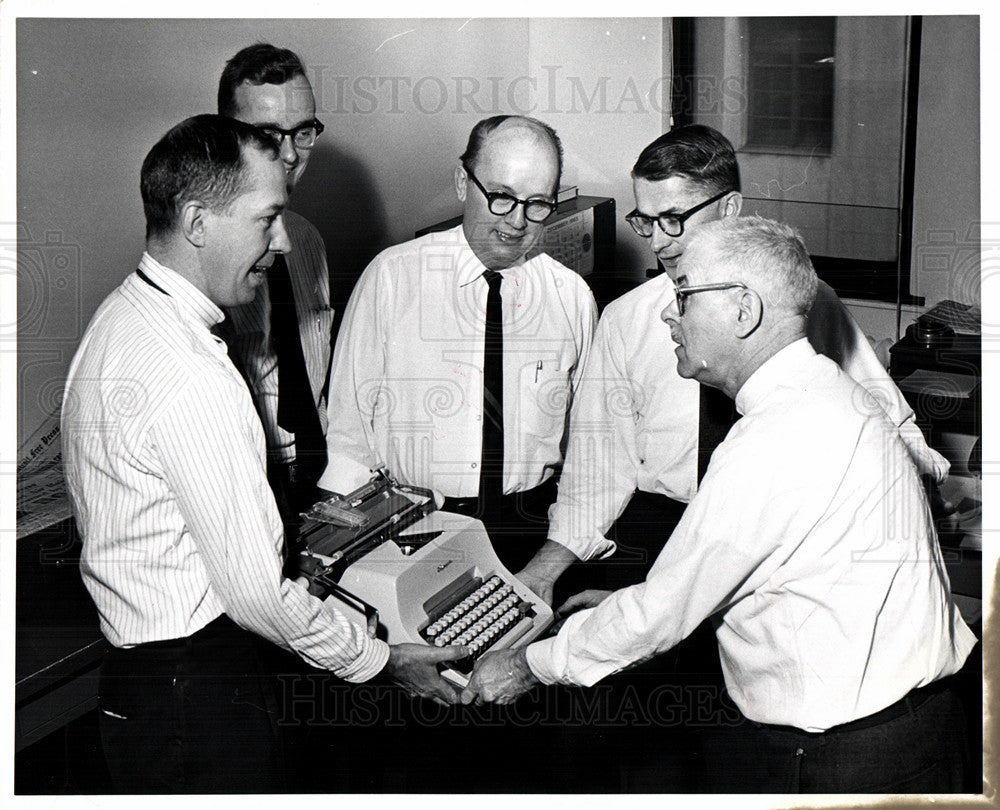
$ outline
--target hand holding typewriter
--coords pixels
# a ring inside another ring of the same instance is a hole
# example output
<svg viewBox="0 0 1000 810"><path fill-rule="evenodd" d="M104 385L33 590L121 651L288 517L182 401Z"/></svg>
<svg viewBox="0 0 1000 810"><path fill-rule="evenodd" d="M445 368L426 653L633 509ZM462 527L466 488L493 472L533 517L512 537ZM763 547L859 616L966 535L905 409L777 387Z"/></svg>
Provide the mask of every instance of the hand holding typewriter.
<svg viewBox="0 0 1000 810"><path fill-rule="evenodd" d="M516 650L505 650L484 654L477 662L469 682L461 694L462 704L471 704L474 700L477 705L492 702L509 705L539 682L528 666L524 647Z"/></svg>
<svg viewBox="0 0 1000 810"><path fill-rule="evenodd" d="M390 645L390 656L383 672L392 681L403 688L411 696L427 698L446 705L453 705L459 703L459 693L454 686L442 678L438 670L438 664L467 657L470 653L468 648L463 646L434 647L421 644L405 643Z"/></svg>
<svg viewBox="0 0 1000 810"><path fill-rule="evenodd" d="M517 575L518 579L548 605L552 605L555 582L568 567L579 560L574 553L555 541L547 540L535 555Z"/></svg>

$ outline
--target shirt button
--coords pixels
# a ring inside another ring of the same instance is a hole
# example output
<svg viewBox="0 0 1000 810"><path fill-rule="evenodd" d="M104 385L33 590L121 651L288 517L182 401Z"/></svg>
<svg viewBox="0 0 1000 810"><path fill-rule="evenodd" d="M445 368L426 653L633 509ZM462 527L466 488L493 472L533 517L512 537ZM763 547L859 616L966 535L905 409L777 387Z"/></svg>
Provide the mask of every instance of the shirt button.
<svg viewBox="0 0 1000 810"><path fill-rule="evenodd" d="M795 756L798 757L803 756L805 752L802 748L797 748L795 752Z"/></svg>
<svg viewBox="0 0 1000 810"><path fill-rule="evenodd" d="M475 469L477 468L477 464L474 462L469 466L473 469Z"/></svg>

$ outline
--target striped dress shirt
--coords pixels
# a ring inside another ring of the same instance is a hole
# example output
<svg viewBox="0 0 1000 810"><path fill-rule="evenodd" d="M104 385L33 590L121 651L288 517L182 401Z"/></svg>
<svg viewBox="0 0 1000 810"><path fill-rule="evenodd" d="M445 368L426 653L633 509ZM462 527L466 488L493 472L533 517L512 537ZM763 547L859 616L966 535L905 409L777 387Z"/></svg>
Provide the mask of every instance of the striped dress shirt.
<svg viewBox="0 0 1000 810"><path fill-rule="evenodd" d="M133 273L105 300L92 319L71 366L64 395L62 439L68 488L83 546L81 565L83 579L98 609L102 633L117 647L189 636L223 613L245 628L348 681L363 682L384 668L389 648L299 585L281 576L282 525L265 473L265 437L246 385L228 357L225 344L209 331L224 318L221 310L185 279L144 253L139 267L152 284Z"/></svg>

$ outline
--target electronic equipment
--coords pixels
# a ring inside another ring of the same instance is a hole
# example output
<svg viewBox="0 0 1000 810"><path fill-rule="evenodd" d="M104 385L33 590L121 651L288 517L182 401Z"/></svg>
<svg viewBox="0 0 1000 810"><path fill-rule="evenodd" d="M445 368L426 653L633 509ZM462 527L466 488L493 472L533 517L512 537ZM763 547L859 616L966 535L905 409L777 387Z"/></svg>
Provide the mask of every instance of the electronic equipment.
<svg viewBox="0 0 1000 810"><path fill-rule="evenodd" d="M338 608L367 627L370 634L391 643L424 643L436 646L470 646L471 658L449 664L442 675L464 687L476 658L486 652L520 646L537 639L552 623L552 609L504 567L495 554L483 524L474 518L438 511L431 491L399 485L382 470L364 486L347 495L318 501L303 517L294 573L308 580L310 593L325 599L336 599Z"/></svg>

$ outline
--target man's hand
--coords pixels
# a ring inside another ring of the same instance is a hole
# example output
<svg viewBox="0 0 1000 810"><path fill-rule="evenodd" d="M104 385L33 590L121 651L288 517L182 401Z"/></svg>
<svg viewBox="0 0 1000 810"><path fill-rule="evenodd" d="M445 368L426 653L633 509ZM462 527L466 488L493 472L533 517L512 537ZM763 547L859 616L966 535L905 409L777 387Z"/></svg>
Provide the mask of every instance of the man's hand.
<svg viewBox="0 0 1000 810"><path fill-rule="evenodd" d="M563 572L579 559L573 552L555 541L547 540L535 555L516 576L527 587L542 599L546 604L552 606L555 582Z"/></svg>
<svg viewBox="0 0 1000 810"><path fill-rule="evenodd" d="M457 660L467 657L470 653L469 648L462 646L436 647L420 644L407 643L403 644L391 645L389 658L383 672L389 679L403 688L409 695L432 699L436 702L451 705L459 703L459 693L453 685L443 679L437 669L439 663Z"/></svg>
<svg viewBox="0 0 1000 810"><path fill-rule="evenodd" d="M930 475L924 474L921 479L926 491L935 527L942 543L947 544L952 543L956 545L961 541L961 537L957 512L957 506L945 497L939 486Z"/></svg>
<svg viewBox="0 0 1000 810"><path fill-rule="evenodd" d="M503 705L511 703L539 682L529 668L524 647L518 650L506 650L487 653L478 660L469 683L461 694L462 704L471 704L474 700L477 705L493 702Z"/></svg>
<svg viewBox="0 0 1000 810"><path fill-rule="evenodd" d="M554 620L553 629L557 631L569 615L578 611L595 607L605 600L613 591L607 590L590 589L578 593L566 599L554 612L553 616Z"/></svg>

